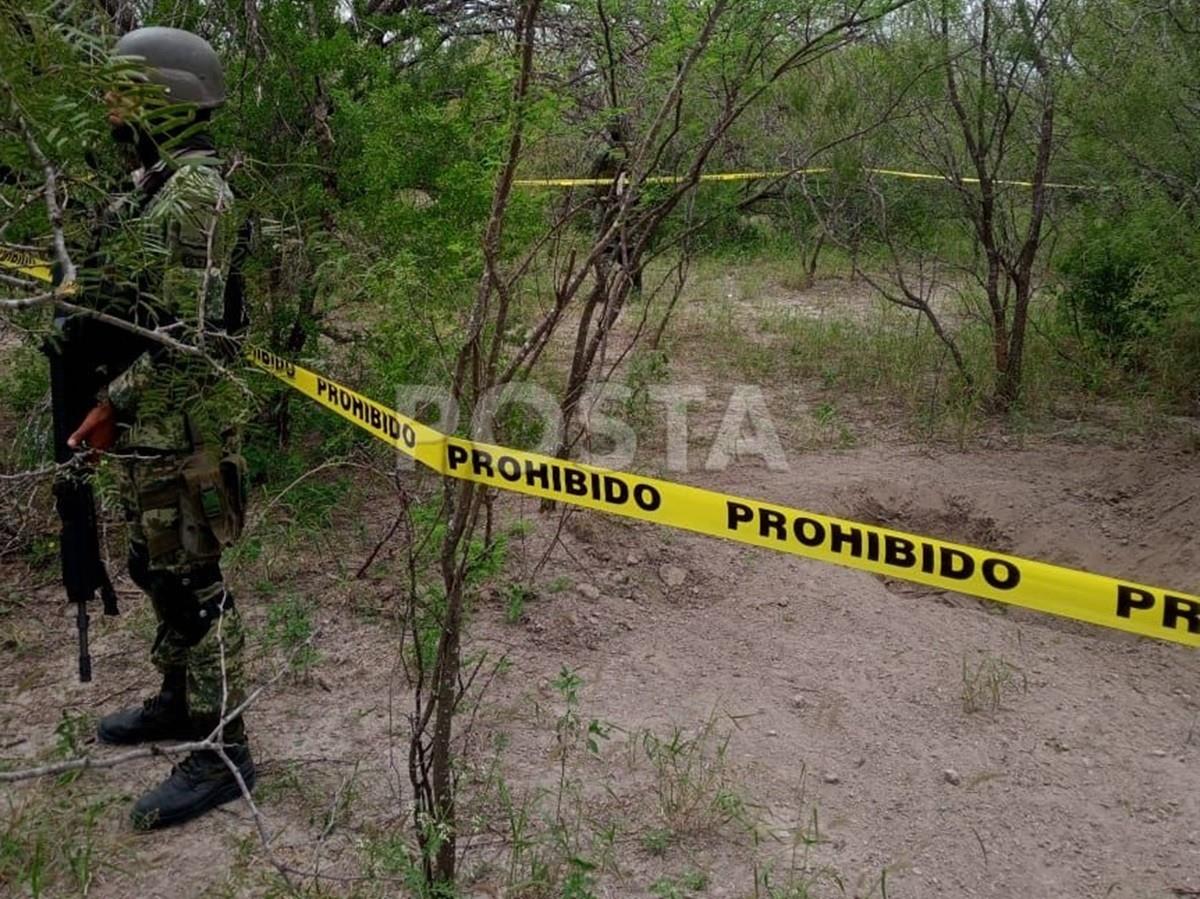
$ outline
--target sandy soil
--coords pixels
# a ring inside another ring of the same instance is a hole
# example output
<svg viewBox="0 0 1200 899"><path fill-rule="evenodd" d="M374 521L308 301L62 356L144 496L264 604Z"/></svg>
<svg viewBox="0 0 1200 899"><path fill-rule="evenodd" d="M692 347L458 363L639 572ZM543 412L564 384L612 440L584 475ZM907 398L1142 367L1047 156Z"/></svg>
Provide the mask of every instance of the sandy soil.
<svg viewBox="0 0 1200 899"><path fill-rule="evenodd" d="M703 870L704 884L674 895L770 896L767 883L795 887L777 896L1002 897L1163 897L1200 895L1200 655L1186 649L790 557L595 515L539 516L533 503L506 497L500 517L533 524L512 542L507 575L481 597L472 624L472 649L507 653L508 667L488 683L468 745L464 775L478 832L469 842L470 895L498 897L512 853L497 811L494 772L552 818L561 770L567 772L566 813L580 855L599 862L594 892L607 897L665 895L662 878ZM694 483L1200 593L1200 457L1168 440L1130 448L995 439L963 450L912 444L884 420L876 431L859 426L856 448L789 453L789 470L775 472L753 462L684 477ZM390 520L384 492L361 508L340 510L338 536L289 548L287 580L314 602L320 659L307 678L290 679L264 696L250 721L263 774L262 811L278 860L310 872L319 860L328 894L351 895L374 845L406 826L403 720L409 701L393 663L395 586L385 557L366 580L351 575ZM95 625L96 684L75 684L68 621L57 612L54 587L29 588L5 572L7 594L26 598L28 615L7 627L0 649L0 753L6 760L44 757L64 709L95 715L151 687L140 649L148 631L145 612ZM271 887L249 813L238 806L161 836L136 838L128 831L122 804L163 774L163 760L148 759L76 780L61 814L77 816L96 795L112 799L98 818L96 838L115 853L90 886L92 897L262 895ZM614 725L596 758L576 746L563 769L555 725L564 705L552 682L565 665L582 677L579 714ZM646 734L698 733L708 722L708 738L695 744L691 774L664 778L646 751ZM720 390L735 377L719 360L700 363L683 343L679 368ZM801 384L771 396L778 419L801 418L819 399ZM279 564L241 586L250 621L262 626L261 585L285 581ZM536 589L517 623L506 623L503 585L529 579ZM49 786L0 787L0 808L46 801ZM394 867L376 862L374 886L407 896ZM664 791L674 786L703 808L664 809ZM712 808L717 794L737 797L734 819ZM594 837L608 823L619 834L606 852ZM702 448L713 417L700 416L696 441ZM260 676L279 654L261 650ZM22 895L22 885L0 883L0 894ZM532 566L549 548L551 561L535 574Z"/></svg>

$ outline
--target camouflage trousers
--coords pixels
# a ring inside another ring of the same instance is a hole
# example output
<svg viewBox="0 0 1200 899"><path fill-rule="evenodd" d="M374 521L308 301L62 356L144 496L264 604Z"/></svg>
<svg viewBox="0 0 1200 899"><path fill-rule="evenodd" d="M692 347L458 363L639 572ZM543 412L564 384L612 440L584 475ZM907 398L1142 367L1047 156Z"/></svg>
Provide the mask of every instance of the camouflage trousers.
<svg viewBox="0 0 1200 899"><path fill-rule="evenodd" d="M245 638L232 594L226 587L220 566L222 550L239 536L242 521L240 469L231 472L217 453L202 450L194 453L171 453L127 460L123 498L130 529L129 576L149 595L159 625L151 653L152 662L164 674L185 672L189 715L208 719L229 712L244 700L243 654Z"/></svg>

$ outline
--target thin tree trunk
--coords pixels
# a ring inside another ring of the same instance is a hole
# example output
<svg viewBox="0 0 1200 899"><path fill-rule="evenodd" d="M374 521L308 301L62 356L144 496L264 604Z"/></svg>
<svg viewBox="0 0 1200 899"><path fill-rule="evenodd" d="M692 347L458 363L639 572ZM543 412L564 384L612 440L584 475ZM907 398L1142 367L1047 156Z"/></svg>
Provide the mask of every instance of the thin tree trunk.
<svg viewBox="0 0 1200 899"><path fill-rule="evenodd" d="M452 732L461 662L461 634L463 614L463 586L461 578L447 577L453 586L446 598L447 606L442 638L439 649L435 689L436 709L431 757L435 822L440 836L434 867L434 884L451 884L455 883L457 847L455 789L453 773Z"/></svg>
<svg viewBox="0 0 1200 899"><path fill-rule="evenodd" d="M427 725L432 717L433 732L428 738L428 777L418 768L414 789L425 814L418 817L418 839L421 844L426 883L438 895L454 891L458 843L454 746L454 718L465 689L461 677L462 630L471 557L470 546L486 492L475 483L446 481L443 488L450 516L439 556L446 604L438 621L440 632L431 688L432 715L425 714L414 727L409 748L424 758ZM505 161L493 192L492 208L482 242L485 263L465 335L457 356L452 386L455 398L477 399L496 385L495 376L511 292L500 270L502 238L513 180L521 154L526 100L533 75L533 45L540 0L525 0L517 21L519 72L513 91L513 128ZM419 690L415 702L420 710L422 698Z"/></svg>

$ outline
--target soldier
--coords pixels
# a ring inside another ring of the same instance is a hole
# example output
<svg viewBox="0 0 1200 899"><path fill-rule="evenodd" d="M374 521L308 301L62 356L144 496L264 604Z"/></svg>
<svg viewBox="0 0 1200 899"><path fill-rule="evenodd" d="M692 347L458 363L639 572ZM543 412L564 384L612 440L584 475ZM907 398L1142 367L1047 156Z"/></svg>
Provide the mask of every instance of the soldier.
<svg viewBox="0 0 1200 899"><path fill-rule="evenodd" d="M230 717L244 698L242 675L243 630L220 568L222 551L238 537L244 517L244 464L238 453L243 393L208 360L145 337L127 337L98 352L108 386L67 443L74 448L113 449L126 471L121 494L130 526L129 575L149 597L159 624L150 657L162 676L161 690L139 706L105 715L98 724L98 739L115 744L208 738L219 741L247 789L254 786L255 773L241 716ZM242 327L241 282L232 259L241 246L230 192L208 131L210 113L226 100L222 70L212 46L194 34L173 28L147 27L126 34L116 45L116 54L137 64L128 83L106 95L109 125L135 166L132 191L112 203L83 272L80 299L97 310L164 334L226 363L237 356L236 342L228 337ZM180 823L242 795L238 779L216 751L190 753L161 784L136 801L132 814L135 827L146 829Z"/></svg>
<svg viewBox="0 0 1200 899"><path fill-rule="evenodd" d="M594 196L596 207L595 223L600 236L610 230L629 189L629 149L625 134L627 129L622 117L617 117L609 126L605 134L605 146L594 161L590 174L591 179L606 179L607 183L596 185ZM606 245L603 258L611 264L615 264L626 270L634 290L640 293L642 289L642 267L630 258L630 248L627 243L624 224L618 227L617 232ZM637 201L635 197L630 204L630 210Z"/></svg>

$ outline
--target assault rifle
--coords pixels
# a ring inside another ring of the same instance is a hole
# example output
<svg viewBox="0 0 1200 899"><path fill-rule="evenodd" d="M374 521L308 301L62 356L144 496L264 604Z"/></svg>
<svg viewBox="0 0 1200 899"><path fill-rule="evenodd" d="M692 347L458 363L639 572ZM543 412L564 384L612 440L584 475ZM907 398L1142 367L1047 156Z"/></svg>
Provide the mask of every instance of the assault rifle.
<svg viewBox="0 0 1200 899"><path fill-rule="evenodd" d="M86 332L86 323L76 318L57 318L56 323L58 334L44 342L42 348L49 360L55 461L62 467L56 474L53 489L57 511L61 522L60 541L62 577L69 602L76 604L79 647L79 676L81 682L91 682L88 605L100 591L105 615L118 615L117 598L100 555L94 496L88 473L73 463L76 456L66 442L94 405L101 383L89 352L102 342L104 335ZM49 283L54 280L50 262L36 258L27 248L0 246L0 267Z"/></svg>
<svg viewBox="0 0 1200 899"><path fill-rule="evenodd" d="M61 339L45 341L43 349L49 359L55 460L62 467L56 475L53 491L61 526L60 538L62 575L68 601L75 604L79 646L79 677L81 682L91 681L91 663L88 639L89 621L88 606L99 589L105 615L118 615L117 599L100 554L94 495L87 472L72 464L75 457L66 440L93 407L101 384L89 364L79 319L60 320Z"/></svg>

